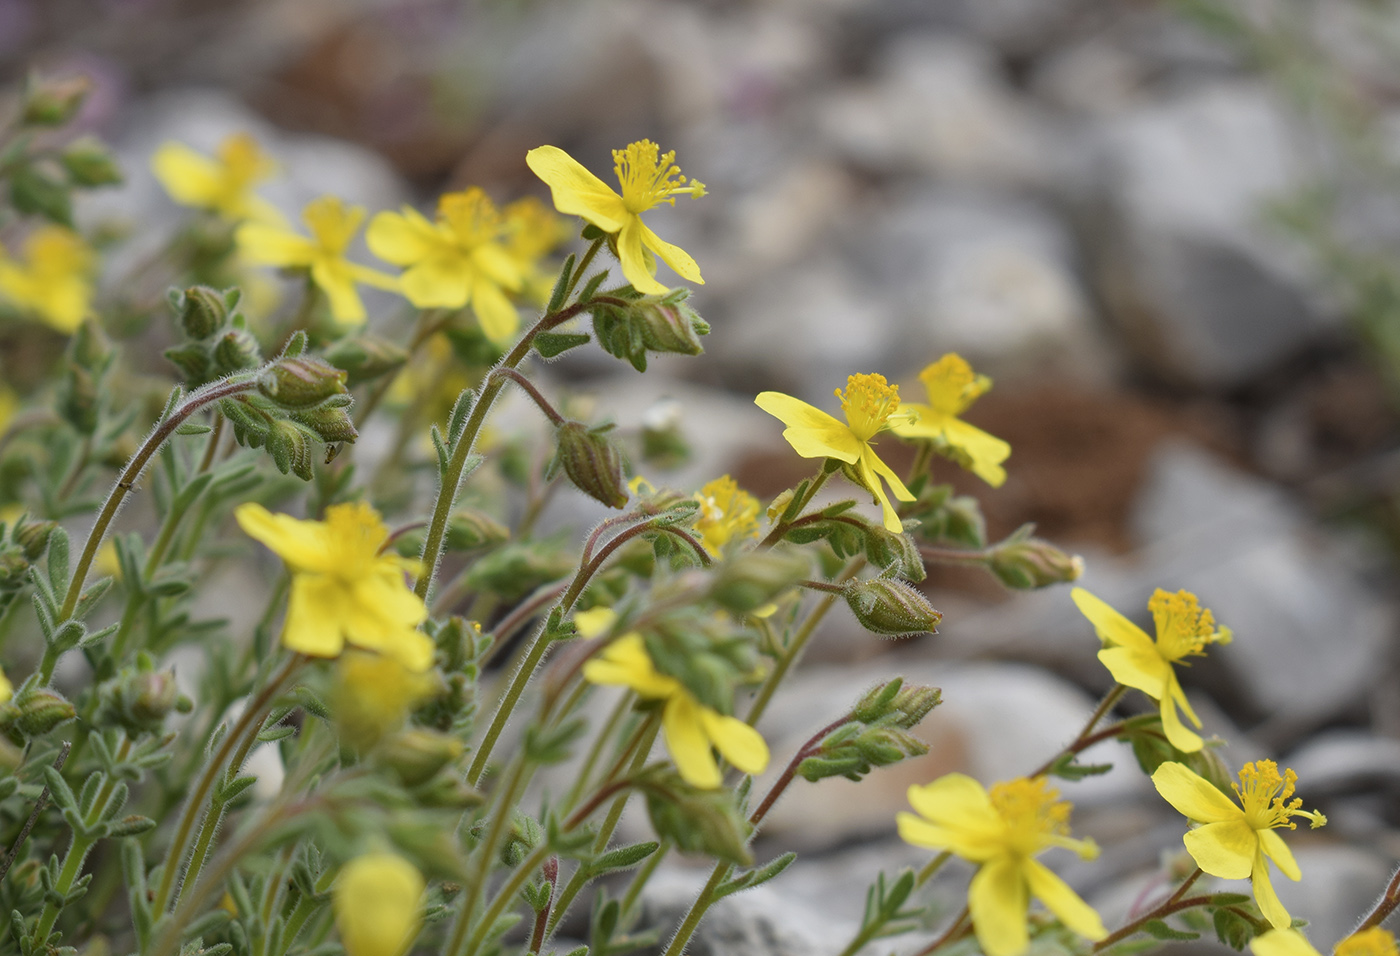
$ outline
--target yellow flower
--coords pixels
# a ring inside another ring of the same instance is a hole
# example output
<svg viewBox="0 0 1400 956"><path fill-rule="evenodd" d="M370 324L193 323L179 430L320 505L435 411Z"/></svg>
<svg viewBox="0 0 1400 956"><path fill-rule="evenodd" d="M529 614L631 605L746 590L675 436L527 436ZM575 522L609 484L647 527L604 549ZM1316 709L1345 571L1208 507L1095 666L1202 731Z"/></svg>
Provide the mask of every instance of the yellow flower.
<svg viewBox="0 0 1400 956"><path fill-rule="evenodd" d="M410 670L395 658L368 652L348 651L339 656L332 699L334 716L343 734L358 746L369 747L386 733L398 727L412 710L431 695L436 683L431 674Z"/></svg>
<svg viewBox="0 0 1400 956"><path fill-rule="evenodd" d="M1201 750L1202 739L1184 726L1177 712L1178 704L1197 729L1201 726L1175 674L1173 665L1190 656L1200 656L1210 643L1227 643L1232 639L1229 628L1217 628L1211 612L1200 607L1196 596L1183 590L1173 594L1158 588L1148 602L1157 629L1155 643L1138 627L1106 603L1082 588L1075 588L1070 594L1081 611L1094 626L1100 638L1108 645L1097 654L1118 683L1141 690L1159 702L1162 724L1168 740L1178 750L1189 753Z"/></svg>
<svg viewBox="0 0 1400 956"><path fill-rule="evenodd" d="M771 391L760 393L754 401L758 406L787 425L783 436L800 456L811 458L834 458L850 466L848 472L882 508L884 527L895 533L902 532L902 525L880 481L882 476L900 501L913 501L914 497L895 473L875 453L869 442L889 425L899 406L898 388L878 374L856 374L849 376L845 393L838 389L834 393L841 401L846 420L845 424L819 409L786 394Z"/></svg>
<svg viewBox="0 0 1400 956"><path fill-rule="evenodd" d="M398 281L384 273L346 260L346 250L367 214L361 206L345 206L337 196L324 196L310 202L303 211L303 218L313 238L306 238L281 226L252 222L244 223L235 234L244 256L259 264L306 269L312 280L328 298L334 320L342 324L356 324L366 320L365 308L356 289L356 282L397 292Z"/></svg>
<svg viewBox="0 0 1400 956"><path fill-rule="evenodd" d="M416 628L427 617L424 604L405 583L405 571L416 568L416 562L380 552L388 533L375 510L363 502L328 507L325 521L305 521L270 512L254 502L238 506L234 515L243 531L282 557L293 576L282 641L289 649L313 656L337 657L347 644L391 656L409 670L422 673L432 665L433 642Z"/></svg>
<svg viewBox="0 0 1400 956"><path fill-rule="evenodd" d="M372 853L355 858L342 868L337 878L333 894L333 906L336 922L347 956L401 956L409 949L421 925L420 904L426 883L417 869L403 858L391 853Z"/></svg>
<svg viewBox="0 0 1400 956"><path fill-rule="evenodd" d="M1264 760L1245 764L1239 774L1240 785L1232 784L1239 806L1209 782L1178 762L1164 762L1151 777L1161 797L1199 826L1184 835L1185 847L1204 873L1226 879L1251 878L1255 898L1265 918L1277 929L1290 928L1291 920L1271 885L1266 858L1273 861L1289 880L1299 881L1301 873L1289 849L1273 829L1295 827L1290 818L1297 815L1308 819L1314 829L1327 823L1321 813L1300 810L1302 799L1288 800L1295 790L1296 774L1290 769L1281 777L1274 761Z"/></svg>
<svg viewBox="0 0 1400 956"><path fill-rule="evenodd" d="M82 238L69 229L55 225L45 225L33 231L25 240L21 257L13 260L0 246L0 295L21 309L31 312L58 331L71 335L90 313L93 291L91 276L94 266L94 255Z"/></svg>
<svg viewBox="0 0 1400 956"><path fill-rule="evenodd" d="M517 262L525 278L522 291L526 298L540 306L547 303L555 277L540 268L540 261L571 236L572 232L568 224L538 198L531 196L514 201L503 208L506 250Z"/></svg>
<svg viewBox="0 0 1400 956"><path fill-rule="evenodd" d="M661 295L669 289L655 279L655 254L686 281L704 284L695 261L685 251L660 239L640 218L640 214L662 203L674 204L676 195L687 194L697 198L705 194L704 185L695 180L687 181L675 164L675 151L660 154L658 146L647 139L612 152L622 191L620 195L557 146L542 146L529 151L526 158L530 169L550 187L555 207L566 215L577 215L614 237L623 276L639 293Z"/></svg>
<svg viewBox="0 0 1400 956"><path fill-rule="evenodd" d="M483 190L475 187L440 197L436 221L431 221L407 205L401 213L381 212L371 221L366 237L371 251L381 259L407 268L400 278L400 288L411 303L420 308L460 308L471 305L487 337L499 345L508 341L518 328L519 316L505 293L519 291L525 279L521 267L502 244L506 231L500 214Z"/></svg>
<svg viewBox="0 0 1400 956"><path fill-rule="evenodd" d="M1255 937L1250 943L1251 950L1257 956L1322 956L1301 931L1291 929L1274 929ZM1333 956L1398 956L1395 935L1377 925L1345 937L1334 947Z"/></svg>
<svg viewBox="0 0 1400 956"><path fill-rule="evenodd" d="M702 544L711 555L718 557L726 544L732 540L758 537L760 504L756 498L740 488L731 476L725 475L706 484L695 496L701 507L694 527L700 534Z"/></svg>
<svg viewBox="0 0 1400 956"><path fill-rule="evenodd" d="M916 846L949 851L980 866L969 887L969 908L976 936L987 956L1014 956L1028 949L1027 911L1032 894L1071 930L1094 941L1108 935L1098 914L1050 870L1033 857L1054 846L1075 850L1084 860L1096 857L1099 849L1092 841L1069 838L1068 821L1072 807L1042 778L1020 778L994 785L989 792L973 778L955 772L924 786L910 786L907 797L918 815L902 812L896 817L900 838Z"/></svg>
<svg viewBox="0 0 1400 956"><path fill-rule="evenodd" d="M253 194L252 187L274 173L276 166L250 134L241 133L229 136L221 142L212 159L180 143L168 141L158 148L152 159L152 170L173 200L183 205L209 210L235 221L251 219L280 224L285 221L274 205Z"/></svg>
<svg viewBox="0 0 1400 956"><path fill-rule="evenodd" d="M756 730L736 718L722 714L703 704L677 679L657 671L638 632L630 632L616 639L601 654L584 664L583 676L594 684L626 686L642 698L663 701L662 726L668 748L682 778L694 786L707 789L719 788L723 777L711 750L712 745L735 767L747 774L762 773L770 759L767 745ZM575 622L584 636L595 636L607 630L614 616L604 608L575 614Z"/></svg>
<svg viewBox="0 0 1400 956"><path fill-rule="evenodd" d="M991 380L985 376L974 374L970 365L959 355L950 353L924 368L919 377L928 392L928 404L905 403L899 407L905 418L892 423L891 430L901 437L932 440L940 452L956 461L995 488L1005 483L1006 473L1001 464L1011 453L1009 444L957 418L978 398L991 388Z"/></svg>

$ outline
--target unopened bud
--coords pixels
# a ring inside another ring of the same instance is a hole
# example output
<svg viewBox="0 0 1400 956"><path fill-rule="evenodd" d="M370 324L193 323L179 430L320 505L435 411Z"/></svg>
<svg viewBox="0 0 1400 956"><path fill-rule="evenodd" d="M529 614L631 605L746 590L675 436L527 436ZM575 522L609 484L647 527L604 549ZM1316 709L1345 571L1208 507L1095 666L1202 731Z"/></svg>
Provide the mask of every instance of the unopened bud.
<svg viewBox="0 0 1400 956"><path fill-rule="evenodd" d="M874 688L865 695L852 711L855 719L863 723L872 724L894 716L894 725L908 730L916 725L935 707L941 702L941 692L939 688L918 685L905 686L901 678L896 678Z"/></svg>
<svg viewBox="0 0 1400 956"><path fill-rule="evenodd" d="M122 173L110 149L96 137L83 136L69 144L61 153L60 160L73 182L81 186L92 187L118 184L123 181Z"/></svg>
<svg viewBox="0 0 1400 956"><path fill-rule="evenodd" d="M255 337L244 328L232 328L218 340L213 351L215 375L222 375L253 368L262 364L261 350Z"/></svg>
<svg viewBox="0 0 1400 956"><path fill-rule="evenodd" d="M942 616L917 589L902 581L884 578L874 578L855 582L847 586L844 591L847 602L857 619L866 629L878 634L897 637L914 635L934 631Z"/></svg>
<svg viewBox="0 0 1400 956"><path fill-rule="evenodd" d="M987 564L988 568L1006 587L1016 589L1033 589L1077 580L1082 574L1084 567L1083 559L1076 555L1070 555L1042 539L1028 537L1020 540L1010 540L992 549Z"/></svg>
<svg viewBox="0 0 1400 956"><path fill-rule="evenodd" d="M12 534L12 539L18 544L29 561L35 561L44 553L51 535L57 526L57 522L44 520L35 520L25 518L17 524Z"/></svg>
<svg viewBox="0 0 1400 956"><path fill-rule="evenodd" d="M581 491L610 507L619 509L627 505L628 495L623 477L621 454L606 434L606 429L592 429L580 422L570 421L560 425L556 431L557 452L560 463L572 483Z"/></svg>
<svg viewBox="0 0 1400 956"><path fill-rule="evenodd" d="M447 549L454 551L467 551L501 543L509 539L509 529L485 513L474 509L464 509L453 514L449 519L446 540Z"/></svg>
<svg viewBox="0 0 1400 956"><path fill-rule="evenodd" d="M313 408L293 411L291 417L312 430L326 443L354 442L359 436L348 413L349 403L331 400Z"/></svg>
<svg viewBox="0 0 1400 956"><path fill-rule="evenodd" d="M117 706L119 720L123 720L129 728L139 731L154 731L159 729L165 717L178 708L180 697L173 671L156 672L138 672L120 683L114 702Z"/></svg>
<svg viewBox="0 0 1400 956"><path fill-rule="evenodd" d="M0 592L12 592L22 587L26 581L30 562L19 548L12 546L4 546L0 551Z"/></svg>
<svg viewBox="0 0 1400 956"><path fill-rule="evenodd" d="M81 107L92 88L92 81L85 74L70 77L43 80L31 78L24 98L22 120L25 125L42 126L60 126L70 121Z"/></svg>
<svg viewBox="0 0 1400 956"><path fill-rule="evenodd" d="M326 359L336 367L347 372L347 385L351 387L380 377L401 368L407 360L407 352L393 343L378 337L363 335L338 340L325 350Z"/></svg>
<svg viewBox="0 0 1400 956"><path fill-rule="evenodd" d="M668 295L665 299L657 300L647 297L637 302L633 307L634 312L643 325L644 340L648 348L654 351L693 355L701 354L703 349L698 336L708 332L709 328L694 310L672 295Z"/></svg>
<svg viewBox="0 0 1400 956"><path fill-rule="evenodd" d="M308 355L299 355L279 359L257 378L257 387L262 394L286 407L298 408L315 405L334 395L346 393L346 373L322 360Z"/></svg>
<svg viewBox="0 0 1400 956"><path fill-rule="evenodd" d="M741 553L720 565L713 582L710 596L720 605L737 613L746 613L767 604L811 574L811 561L806 553L795 549L775 548Z"/></svg>
<svg viewBox="0 0 1400 956"><path fill-rule="evenodd" d="M200 340L211 337L226 324L229 318L229 307L225 293L200 284L171 294L171 305L176 311L182 328L190 339Z"/></svg>
<svg viewBox="0 0 1400 956"><path fill-rule="evenodd" d="M463 745L458 738L424 729L411 729L394 738L382 749L381 758L406 787L415 787L429 781L444 767L461 757L464 751Z"/></svg>
<svg viewBox="0 0 1400 956"><path fill-rule="evenodd" d="M312 466L311 441L309 435L294 423L283 420L271 422L265 440L267 449L278 469L284 474L290 472L307 481L313 478Z"/></svg>
<svg viewBox="0 0 1400 956"><path fill-rule="evenodd" d="M46 688L37 687L23 690L10 702L17 713L13 724L23 736L30 737L45 734L60 724L75 717L75 707L59 694Z"/></svg>

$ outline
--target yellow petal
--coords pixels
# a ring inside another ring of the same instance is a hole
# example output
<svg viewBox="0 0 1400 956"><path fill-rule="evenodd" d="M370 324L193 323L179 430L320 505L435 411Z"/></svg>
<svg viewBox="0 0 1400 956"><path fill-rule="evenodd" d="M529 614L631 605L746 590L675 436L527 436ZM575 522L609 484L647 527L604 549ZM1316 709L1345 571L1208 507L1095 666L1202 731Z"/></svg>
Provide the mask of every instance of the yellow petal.
<svg viewBox="0 0 1400 956"><path fill-rule="evenodd" d="M470 284L471 276L464 260L459 257L432 256L409 268L400 278L400 285L406 298L414 305L420 308L460 308L469 302L471 288Z"/></svg>
<svg viewBox="0 0 1400 956"><path fill-rule="evenodd" d="M222 167L213 160L180 143L168 142L161 145L153 155L151 163L154 174L174 200L184 205L203 206L215 200L220 191L222 183Z"/></svg>
<svg viewBox="0 0 1400 956"><path fill-rule="evenodd" d="M347 956L401 956L409 949L421 925L419 906L425 887L424 879L413 865L393 854L375 853L358 857L346 864L338 874L333 895L335 919Z"/></svg>
<svg viewBox="0 0 1400 956"><path fill-rule="evenodd" d="M283 229L263 223L247 222L238 227L235 235L240 251L246 259L259 264L286 267L306 267L317 257L318 249L311 240Z"/></svg>
<svg viewBox="0 0 1400 956"><path fill-rule="evenodd" d="M853 464L859 459L864 445L851 431L847 425L809 404L786 394L766 390L755 397L755 404L787 425L783 436L800 456L810 458L829 457Z"/></svg>
<svg viewBox="0 0 1400 956"><path fill-rule="evenodd" d="M519 292L524 283L525 275L520 266L519 262L510 255L503 246L495 242L486 242L475 247L471 254L471 266L482 276L504 289L514 292Z"/></svg>
<svg viewBox="0 0 1400 956"><path fill-rule="evenodd" d="M643 246L651 250L675 272L687 281L704 284L698 266L690 255L678 246L664 242L648 227L638 219Z"/></svg>
<svg viewBox="0 0 1400 956"><path fill-rule="evenodd" d="M341 324L359 324L366 320L366 310L355 286L353 275L343 262L330 263L322 259L312 264L311 271L312 279L327 297L334 320Z"/></svg>
<svg viewBox="0 0 1400 956"><path fill-rule="evenodd" d="M235 509L235 517L241 529L248 535L266 546L280 557L294 570L328 570L333 562L328 551L324 524L312 521L301 521L284 514L273 514L257 503L248 502Z"/></svg>
<svg viewBox="0 0 1400 956"><path fill-rule="evenodd" d="M433 255L441 249L443 241L431 223L419 213L410 207L404 207L402 213L380 212L371 221L366 233L366 242L372 253L383 260L399 265L410 265Z"/></svg>
<svg viewBox="0 0 1400 956"><path fill-rule="evenodd" d="M947 828L936 825L918 816L901 810L896 817L897 828L900 838L913 845L937 850L950 849L958 838L955 832Z"/></svg>
<svg viewBox="0 0 1400 956"><path fill-rule="evenodd" d="M387 291L402 293L401 287L399 278L359 264L347 262L347 267L351 272L356 282Z"/></svg>
<svg viewBox="0 0 1400 956"><path fill-rule="evenodd" d="M600 606L587 610L574 612L573 620L581 637L589 639L598 637L604 634L611 628L617 617L616 612L611 608Z"/></svg>
<svg viewBox="0 0 1400 956"><path fill-rule="evenodd" d="M329 252L342 254L366 217L366 210L359 206L346 206L339 197L327 195L313 200L303 209L303 220L321 247Z"/></svg>
<svg viewBox="0 0 1400 956"><path fill-rule="evenodd" d="M1202 748L1203 742L1199 735L1186 728L1177 713L1177 703L1185 704L1185 696L1178 683L1174 673L1169 673L1166 690L1160 701L1160 712L1164 730L1168 740L1176 749L1185 753L1194 753ZM1183 708L1196 726L1200 727L1200 722L1188 705Z"/></svg>
<svg viewBox="0 0 1400 956"><path fill-rule="evenodd" d="M1022 870L1027 880L1031 894L1040 900L1065 926L1082 936L1095 941L1102 939L1108 934L1098 913L1073 891L1064 881L1042 864L1033 859L1028 859L1022 865Z"/></svg>
<svg viewBox="0 0 1400 956"><path fill-rule="evenodd" d="M1302 933L1291 929L1274 929L1253 938L1249 944L1254 956L1321 956Z"/></svg>
<svg viewBox="0 0 1400 956"><path fill-rule="evenodd" d="M1016 956L1025 951L1029 944L1026 920L1029 900L1026 883L1019 867L1010 858L1005 857L985 863L973 877L969 887L969 907L976 936L986 956Z"/></svg>
<svg viewBox="0 0 1400 956"><path fill-rule="evenodd" d="M766 768L770 758L769 750L761 735L752 727L735 717L723 715L700 704L700 716L705 732L723 757L736 768L747 774L761 774Z"/></svg>
<svg viewBox="0 0 1400 956"><path fill-rule="evenodd" d="M1110 644L1134 649L1142 652L1156 654L1155 644L1149 636L1127 618L1101 599L1081 587L1076 587L1071 592L1071 599L1094 627L1100 639Z"/></svg>
<svg viewBox="0 0 1400 956"><path fill-rule="evenodd" d="M1217 788L1182 764L1168 761L1161 764L1152 776L1152 780L1160 795L1176 809L1191 820L1202 823L1210 823L1242 821L1245 813Z"/></svg>
<svg viewBox="0 0 1400 956"><path fill-rule="evenodd" d="M480 278L474 287L473 308L484 333L490 341L498 346L508 345L513 339L519 327L519 315L515 307L497 285Z"/></svg>
<svg viewBox="0 0 1400 956"><path fill-rule="evenodd" d="M645 699L667 699L683 689L677 680L656 671L640 634L631 631L612 642L602 653L585 664L583 674L591 683L626 686Z"/></svg>
<svg viewBox="0 0 1400 956"><path fill-rule="evenodd" d="M681 776L687 782L701 789L713 789L721 786L722 776L711 750L710 741L703 728L700 715L700 706L687 692L671 696L663 709L662 722L667 746Z"/></svg>
<svg viewBox="0 0 1400 956"><path fill-rule="evenodd" d="M1100 650L1097 656L1118 683L1140 690L1156 700L1168 700L1167 683L1172 676L1171 666L1154 651L1144 652L1136 648L1113 646Z"/></svg>
<svg viewBox="0 0 1400 956"><path fill-rule="evenodd" d="M618 256L622 273L629 283L640 293L654 295L662 295L669 291L668 287L654 278L654 262L649 266L642 241L642 224L636 216L631 216L624 223L617 237Z"/></svg>
<svg viewBox="0 0 1400 956"><path fill-rule="evenodd" d="M1211 823L1189 831L1184 836L1184 845L1199 867L1207 873L1226 879L1243 879L1251 873L1254 859L1258 852L1258 840L1253 829L1242 819L1224 822Z"/></svg>
<svg viewBox="0 0 1400 956"><path fill-rule="evenodd" d="M1256 854L1251 880L1255 901L1263 915L1275 929L1286 929L1291 927L1292 923L1291 917L1283 905L1272 885L1266 860L1261 849Z"/></svg>
<svg viewBox="0 0 1400 956"><path fill-rule="evenodd" d="M601 180L559 148L547 145L530 150L526 157L528 167L550 187L555 208L561 213L580 216L605 232L614 233L619 231L628 215L620 196Z"/></svg>
<svg viewBox="0 0 1400 956"><path fill-rule="evenodd" d="M917 812L938 824L958 829L996 827L1001 819L991 802L988 792L976 779L962 773L949 773L926 785L909 786L906 797Z"/></svg>
<svg viewBox="0 0 1400 956"><path fill-rule="evenodd" d="M331 578L317 574L297 574L293 577L282 638L283 645L292 650L312 656L332 658L338 656L344 648L344 639L339 619L339 611L344 592Z"/></svg>
<svg viewBox="0 0 1400 956"><path fill-rule="evenodd" d="M1263 853L1277 865L1282 873L1291 880L1295 882L1301 880L1301 871L1290 849L1277 832L1271 829L1257 831Z"/></svg>
<svg viewBox="0 0 1400 956"><path fill-rule="evenodd" d="M874 501L881 508L883 525L889 531L896 534L902 533L903 526L873 466L883 464L869 447L865 446L862 450L862 455L856 465L855 471L859 478L861 486L871 493Z"/></svg>
<svg viewBox="0 0 1400 956"><path fill-rule="evenodd" d="M970 461L969 470L995 488L1005 483L1006 473L1000 464L1010 456L1011 448L1009 443L956 418L950 418L945 422L944 437L947 442L961 451Z"/></svg>

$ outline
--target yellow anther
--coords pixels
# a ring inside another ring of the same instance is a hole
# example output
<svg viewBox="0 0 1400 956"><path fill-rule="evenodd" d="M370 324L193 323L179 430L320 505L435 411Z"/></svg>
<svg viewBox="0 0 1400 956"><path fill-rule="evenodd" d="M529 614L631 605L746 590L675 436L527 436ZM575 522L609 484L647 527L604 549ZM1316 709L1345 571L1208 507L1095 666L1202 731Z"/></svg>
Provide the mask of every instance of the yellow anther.
<svg viewBox="0 0 1400 956"><path fill-rule="evenodd" d="M991 802L1003 819L1010 832L1039 841L1042 837L1062 834L1068 831L1068 822L1072 808L1070 801L1059 800L1059 791L1049 786L1043 777L1014 779L993 785L989 790Z"/></svg>
<svg viewBox="0 0 1400 956"><path fill-rule="evenodd" d="M855 374L848 377L845 393L838 389L834 392L841 402L848 426L853 434L862 442L867 442L883 428L899 406L898 386L889 384L882 374Z"/></svg>
<svg viewBox="0 0 1400 956"><path fill-rule="evenodd" d="M674 162L675 151L660 154L658 145L648 140L631 143L625 150L613 150L614 166L622 188L622 202L629 213L638 214L662 203L674 204L674 195L687 194L697 198L705 194L705 187L698 180L688 182Z"/></svg>
<svg viewBox="0 0 1400 956"><path fill-rule="evenodd" d="M484 191L477 187L472 187L464 191L445 194L439 201L439 215L446 224L459 245L467 249L501 238L503 231L503 224L499 212Z"/></svg>
<svg viewBox="0 0 1400 956"><path fill-rule="evenodd" d="M1229 641L1229 631L1217 628L1212 612L1200 606L1197 596L1185 590L1172 593L1158 588L1149 600L1148 606L1153 615L1156 627L1158 648L1166 660L1174 662L1186 657L1200 655L1207 644Z"/></svg>

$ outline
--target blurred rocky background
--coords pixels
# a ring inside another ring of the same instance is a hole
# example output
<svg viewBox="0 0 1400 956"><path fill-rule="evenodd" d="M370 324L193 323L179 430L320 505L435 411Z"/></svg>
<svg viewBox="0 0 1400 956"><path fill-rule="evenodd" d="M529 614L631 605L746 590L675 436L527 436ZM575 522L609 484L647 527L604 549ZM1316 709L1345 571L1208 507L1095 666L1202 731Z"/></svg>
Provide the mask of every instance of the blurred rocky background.
<svg viewBox="0 0 1400 956"><path fill-rule="evenodd" d="M571 357L549 371L634 427L658 399L678 399L695 455L665 482L687 489L728 469L758 495L771 494L807 472L751 397L771 387L824 403L851 371L879 371L910 386L923 364L956 349L997 380L968 418L1013 444L1009 482L994 491L948 469L949 480L982 498L994 538L1026 522L1087 558L1084 585L1141 620L1154 587L1194 589L1237 638L1182 676L1230 765L1269 755L1297 769L1303 798L1332 817L1326 830L1291 835L1306 884L1279 882L1282 898L1324 947L1350 928L1400 859L1400 692L1396 559L1400 536L1400 257L1400 4L1389 0L396 0L0 0L0 81L82 70L98 82L83 122L118 146L130 183L80 212L87 224L174 221L178 214L146 172L150 153L168 137L209 149L229 131L253 131L281 161L286 175L264 192L290 211L327 190L377 209L430 200L446 186L483 185L499 200L544 191L522 163L527 148L552 142L601 172L612 148L646 136L671 149L711 195L655 214L657 230L693 253L708 280L692 301L714 327L703 358L660 362L645 378L605 357ZM934 569L926 588L946 615L942 634L898 645L877 642L834 614L790 692L764 726L779 766L809 732L891 669L943 687L945 704L927 720L928 758L875 774L856 796L837 782L794 792L780 808L761 848L792 842L800 861L767 888L730 898L701 931L695 954L835 954L859 920L864 885L880 870L927 859L892 835L906 785L959 769L989 781L1026 772L1074 735L1109 678L1093 657L1098 643L1062 588L1011 596L980 575ZM1138 774L1117 772L1070 787L1079 825L1107 848L1094 866L1053 859L1112 925L1148 892L1163 854L1178 851L1183 824ZM701 877L675 868L652 895L658 915L683 909ZM118 246L108 259L111 284L140 256ZM953 911L964 870L933 886ZM1087 756L1129 760L1110 743Z"/></svg>

